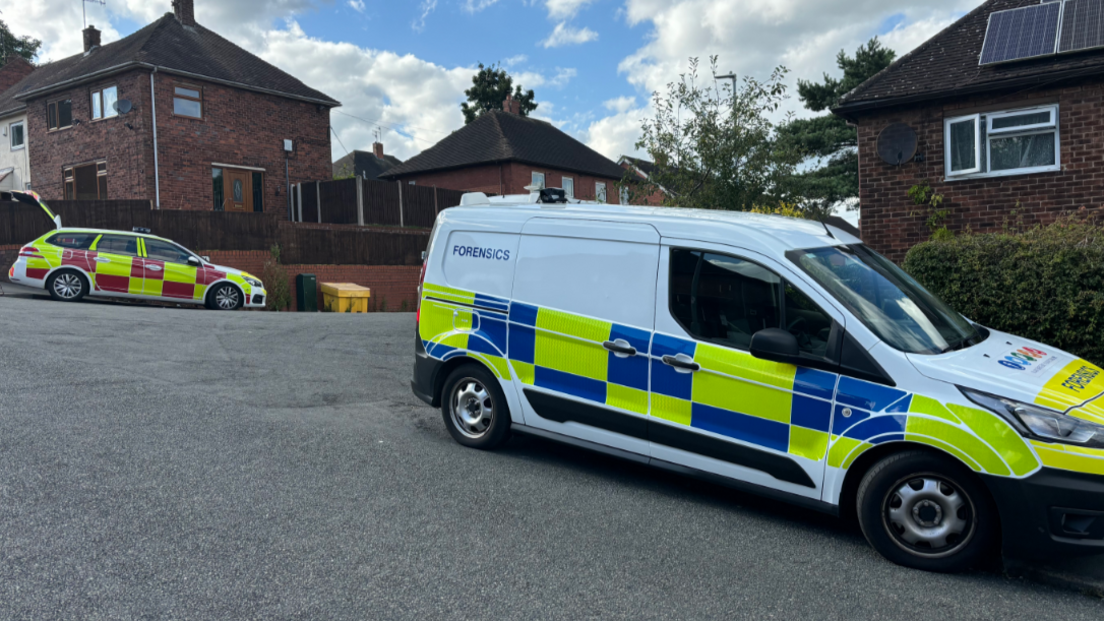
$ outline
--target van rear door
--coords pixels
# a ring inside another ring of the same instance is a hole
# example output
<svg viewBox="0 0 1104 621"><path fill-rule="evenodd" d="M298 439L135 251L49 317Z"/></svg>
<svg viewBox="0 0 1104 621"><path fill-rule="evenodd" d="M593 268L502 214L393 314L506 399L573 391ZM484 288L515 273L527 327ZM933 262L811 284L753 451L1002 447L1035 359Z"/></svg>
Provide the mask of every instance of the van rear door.
<svg viewBox="0 0 1104 621"><path fill-rule="evenodd" d="M646 455L648 451L648 356L654 323L660 235L651 225L576 219L534 218L524 226L519 247L509 315L509 357L528 426Z"/></svg>

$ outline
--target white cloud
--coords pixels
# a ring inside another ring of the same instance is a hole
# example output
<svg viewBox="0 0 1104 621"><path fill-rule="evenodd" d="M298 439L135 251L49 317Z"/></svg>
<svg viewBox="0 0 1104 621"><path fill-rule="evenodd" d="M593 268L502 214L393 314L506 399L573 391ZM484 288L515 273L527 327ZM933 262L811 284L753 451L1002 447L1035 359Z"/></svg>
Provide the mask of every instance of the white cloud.
<svg viewBox="0 0 1104 621"><path fill-rule="evenodd" d="M595 0L546 0L545 4L550 18L557 20L563 20L572 18L586 5L591 3Z"/></svg>
<svg viewBox="0 0 1104 621"><path fill-rule="evenodd" d="M550 77L538 72L532 71L526 71L517 73L512 76L514 84L521 86L525 89L534 89L544 87L550 87L559 89L565 87L571 80L577 76L577 70L574 68L557 68L555 74Z"/></svg>
<svg viewBox="0 0 1104 621"><path fill-rule="evenodd" d="M505 67L511 67L526 63L528 60L528 56L524 54L519 54L508 58L501 62Z"/></svg>
<svg viewBox="0 0 1104 621"><path fill-rule="evenodd" d="M366 8L364 0L349 0L347 4L353 9L358 12L363 13L365 12Z"/></svg>
<svg viewBox="0 0 1104 621"><path fill-rule="evenodd" d="M424 30L426 21L429 15L436 9L438 2L437 0L424 0L419 8L421 12L420 17L412 24L412 28L416 31L420 32Z"/></svg>
<svg viewBox="0 0 1104 621"><path fill-rule="evenodd" d="M648 156L635 149L635 143L640 137L642 120L652 115L650 107L635 107L635 98L623 97L605 102L605 107L614 113L591 123L580 138L583 142L605 156L616 161L622 155Z"/></svg>
<svg viewBox="0 0 1104 621"><path fill-rule="evenodd" d="M548 38L539 43L545 48L549 48L581 44L598 39L598 33L585 27L580 29L575 28L566 24L566 22L560 22L554 29Z"/></svg>
<svg viewBox="0 0 1104 621"><path fill-rule="evenodd" d="M635 107L636 103L636 98L631 96L623 96L603 102L603 106L607 109L617 113L623 113Z"/></svg>
<svg viewBox="0 0 1104 621"><path fill-rule="evenodd" d="M499 2L499 0L465 0L463 7L468 13L475 13L483 10Z"/></svg>

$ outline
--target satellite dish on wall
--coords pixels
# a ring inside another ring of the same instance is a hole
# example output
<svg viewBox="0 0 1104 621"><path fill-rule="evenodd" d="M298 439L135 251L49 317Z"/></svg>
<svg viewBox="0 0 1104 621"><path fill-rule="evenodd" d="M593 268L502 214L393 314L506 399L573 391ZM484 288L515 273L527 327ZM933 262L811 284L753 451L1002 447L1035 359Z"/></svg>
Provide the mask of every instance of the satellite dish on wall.
<svg viewBox="0 0 1104 621"><path fill-rule="evenodd" d="M916 153L917 147L917 136L915 130L903 123L893 123L882 130L877 139L877 151L882 160L891 165L900 165L912 160Z"/></svg>
<svg viewBox="0 0 1104 621"><path fill-rule="evenodd" d="M133 105L131 101L126 99L122 99L117 101L112 104L114 109L120 114L124 115L128 113L133 109Z"/></svg>

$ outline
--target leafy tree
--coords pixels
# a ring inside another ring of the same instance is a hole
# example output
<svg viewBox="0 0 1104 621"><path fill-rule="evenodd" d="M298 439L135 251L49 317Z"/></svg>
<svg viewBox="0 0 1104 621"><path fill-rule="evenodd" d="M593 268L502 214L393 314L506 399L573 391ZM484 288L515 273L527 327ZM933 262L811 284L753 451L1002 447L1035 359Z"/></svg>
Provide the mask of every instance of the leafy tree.
<svg viewBox="0 0 1104 621"><path fill-rule="evenodd" d="M493 110L503 110L502 104L510 93L520 104L520 112L522 116L527 116L537 108L538 104L534 102L535 95L533 90L524 91L521 85L514 88L512 79L504 69L495 64L486 67L480 62L479 70L472 79L473 87L465 91L468 101L460 105L465 118L465 124L470 123L484 113Z"/></svg>
<svg viewBox="0 0 1104 621"><path fill-rule="evenodd" d="M29 62L34 62L41 45L41 41L28 36L18 37L11 32L4 21L0 19L0 67L6 65L9 59L18 56L23 58Z"/></svg>
<svg viewBox="0 0 1104 621"><path fill-rule="evenodd" d="M826 212L839 202L852 200L858 197L858 174L857 131L848 125L844 119L829 112L817 117L793 120L780 129L781 133L797 147L812 167L795 177L794 185L804 204L812 210ZM837 56L837 65L844 75L841 80L824 73L823 82L798 81L798 96L809 111L824 112L837 105L843 96L892 63L896 55L894 51L884 47L875 37L849 57L842 49Z"/></svg>
<svg viewBox="0 0 1104 621"><path fill-rule="evenodd" d="M786 97L785 68L778 67L765 82L746 77L736 90L726 82L720 86L714 78L704 86L699 83L697 58L691 58L689 72L680 76L680 81L669 84L666 94L654 94L655 118L643 120L642 136L636 147L647 152L655 163L655 170L643 182L630 171L625 174L622 184L628 191L630 202L636 202L661 188L665 191L665 205L698 208L748 211L758 207L779 205L790 201L789 183L802 156L787 141L780 139L771 118ZM710 57L712 73L716 75L717 57Z"/></svg>

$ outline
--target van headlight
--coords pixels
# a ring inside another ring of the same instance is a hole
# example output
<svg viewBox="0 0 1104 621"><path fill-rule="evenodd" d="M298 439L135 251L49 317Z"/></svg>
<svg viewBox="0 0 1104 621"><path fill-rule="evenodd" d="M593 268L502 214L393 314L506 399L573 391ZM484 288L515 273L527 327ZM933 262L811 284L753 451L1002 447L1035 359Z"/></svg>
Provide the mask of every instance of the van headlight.
<svg viewBox="0 0 1104 621"><path fill-rule="evenodd" d="M1024 435L1036 437L1043 440L1090 448L1104 449L1104 426L1070 416L1064 413L1034 405L1016 401L965 388L959 387L960 391L973 402L992 411L1008 420Z"/></svg>
<svg viewBox="0 0 1104 621"><path fill-rule="evenodd" d="M249 277L242 277L246 282L253 287L263 288L263 283L259 280Z"/></svg>

